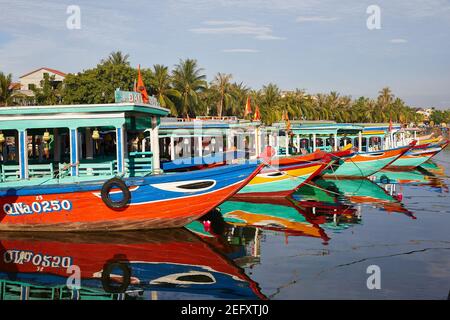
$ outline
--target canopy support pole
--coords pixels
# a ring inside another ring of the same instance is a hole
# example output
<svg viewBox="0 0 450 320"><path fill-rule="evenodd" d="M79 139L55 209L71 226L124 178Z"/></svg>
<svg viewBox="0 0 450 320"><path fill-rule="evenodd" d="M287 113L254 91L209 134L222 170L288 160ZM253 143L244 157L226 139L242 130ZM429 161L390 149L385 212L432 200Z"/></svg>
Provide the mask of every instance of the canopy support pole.
<svg viewBox="0 0 450 320"><path fill-rule="evenodd" d="M27 131L25 130L21 130L18 132L19 157L20 179L27 179L29 178L28 165L28 155L27 144L28 146Z"/></svg>
<svg viewBox="0 0 450 320"><path fill-rule="evenodd" d="M70 129L70 172L71 176L78 176L79 153L79 147L78 149L79 139L78 130L79 129L75 128L74 129Z"/></svg>
<svg viewBox="0 0 450 320"><path fill-rule="evenodd" d="M124 130L123 126L121 127L117 127L116 130L116 137L117 167L117 173L120 174L124 174L126 173L125 164L125 155Z"/></svg>
<svg viewBox="0 0 450 320"><path fill-rule="evenodd" d="M159 174L161 173L160 162L160 157L159 136L159 125L157 116L152 116L151 141L151 150L153 154L153 173L155 174Z"/></svg>

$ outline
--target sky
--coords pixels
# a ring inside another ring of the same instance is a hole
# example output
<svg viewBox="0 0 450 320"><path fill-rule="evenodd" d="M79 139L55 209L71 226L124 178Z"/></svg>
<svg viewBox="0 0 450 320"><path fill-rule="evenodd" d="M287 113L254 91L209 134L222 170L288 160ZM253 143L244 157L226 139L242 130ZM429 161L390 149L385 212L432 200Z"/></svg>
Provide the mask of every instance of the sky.
<svg viewBox="0 0 450 320"><path fill-rule="evenodd" d="M343 95L376 97L382 87L389 86L395 95L416 107L450 108L450 0L212 0L135 0L131 1L39 0L0 0L0 71L12 73L15 79L28 72L43 66L71 73L91 68L113 51L119 50L130 55L130 61L133 66L150 67L154 64L176 65L180 59L196 58L210 81L217 72L232 73L234 81L241 82L256 89L273 82L283 90L303 89L310 93L324 93L336 91ZM366 10L371 4L380 7L380 29L371 30L366 26L370 15ZM71 15L66 9L71 5L80 7L80 29L69 29L66 24Z"/></svg>

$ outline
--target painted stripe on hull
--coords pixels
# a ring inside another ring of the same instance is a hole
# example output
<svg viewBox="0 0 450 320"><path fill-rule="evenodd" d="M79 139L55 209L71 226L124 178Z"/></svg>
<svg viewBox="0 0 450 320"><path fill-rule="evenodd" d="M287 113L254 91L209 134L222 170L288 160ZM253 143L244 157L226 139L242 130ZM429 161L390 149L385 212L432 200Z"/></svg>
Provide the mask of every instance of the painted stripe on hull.
<svg viewBox="0 0 450 320"><path fill-rule="evenodd" d="M362 177L366 177L371 175L379 171L388 165L398 157L397 155L391 157L369 161L357 161L353 162L349 160L347 160L337 168L337 169L334 173L329 171L327 173L328 175L345 176Z"/></svg>
<svg viewBox="0 0 450 320"><path fill-rule="evenodd" d="M305 168L283 171L284 175L272 179L259 175L254 178L251 182L238 192L238 195L253 196L287 196L302 185L308 181L316 174L324 168L324 164L309 166Z"/></svg>
<svg viewBox="0 0 450 320"><path fill-rule="evenodd" d="M340 166L333 172L332 170L327 170L325 175L332 176L340 176L360 178L367 177L376 173L392 163L402 155L411 149L411 145L408 146L387 150L375 152L357 153L356 155L349 158L343 158L346 160L340 162Z"/></svg>
<svg viewBox="0 0 450 320"><path fill-rule="evenodd" d="M432 154L427 154L419 156L412 156L406 155L401 157L388 166L388 168L399 168L403 167L408 168L414 168L419 166L427 161L437 153L430 153Z"/></svg>

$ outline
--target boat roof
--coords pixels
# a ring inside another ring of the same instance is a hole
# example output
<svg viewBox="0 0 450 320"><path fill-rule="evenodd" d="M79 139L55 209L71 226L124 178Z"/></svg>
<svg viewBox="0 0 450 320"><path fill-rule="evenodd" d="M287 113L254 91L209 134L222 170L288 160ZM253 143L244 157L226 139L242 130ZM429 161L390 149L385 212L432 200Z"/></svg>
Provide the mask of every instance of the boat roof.
<svg viewBox="0 0 450 320"><path fill-rule="evenodd" d="M359 125L345 123L325 122L306 122L302 121L300 122L291 122L291 129L294 134L324 134L347 133L356 133L362 131L363 127ZM272 124L272 128L282 129L280 130L286 129L286 122L277 122Z"/></svg>
<svg viewBox="0 0 450 320"><path fill-rule="evenodd" d="M171 111L154 104L134 103L110 103L108 104L85 104L63 105L23 106L6 107L0 108L0 130L41 128L74 127L84 127L109 125L114 126L123 124L126 118L151 118L144 115L165 116Z"/></svg>
<svg viewBox="0 0 450 320"><path fill-rule="evenodd" d="M109 103L107 104L82 104L60 105L25 106L20 106L4 107L0 108L0 116L7 115L20 115L43 114L59 114L68 113L72 114L83 113L121 112L135 112L146 113L165 116L171 111L158 105L139 103Z"/></svg>
<svg viewBox="0 0 450 320"><path fill-rule="evenodd" d="M161 137L168 136L177 136L181 135L185 136L192 135L202 135L222 134L226 132L226 130L231 129L246 131L252 131L257 127L261 126L261 121L251 121L243 119L232 118L226 119L213 119L200 117L200 118L191 119L171 118L162 118L159 131Z"/></svg>

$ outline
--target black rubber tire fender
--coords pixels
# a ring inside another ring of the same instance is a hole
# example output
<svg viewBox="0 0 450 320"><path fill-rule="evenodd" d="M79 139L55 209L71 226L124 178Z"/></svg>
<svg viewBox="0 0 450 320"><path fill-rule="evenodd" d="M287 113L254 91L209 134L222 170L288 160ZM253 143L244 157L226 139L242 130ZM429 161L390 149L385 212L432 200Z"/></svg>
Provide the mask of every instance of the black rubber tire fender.
<svg viewBox="0 0 450 320"><path fill-rule="evenodd" d="M124 293L129 286L131 282L131 271L128 265L124 263L118 262L113 262L107 264L104 266L101 279L103 288L107 293L114 293L112 294ZM121 270L123 274L123 280L120 286L114 285L111 280L111 274L113 270L117 268Z"/></svg>
<svg viewBox="0 0 450 320"><path fill-rule="evenodd" d="M131 193L126 185L124 181L118 178L114 177L103 184L101 191L101 198L105 205L112 209L121 209L125 207L129 203L131 199ZM110 192L113 188L117 188L121 190L123 196L122 200L118 201L114 201L109 197Z"/></svg>

